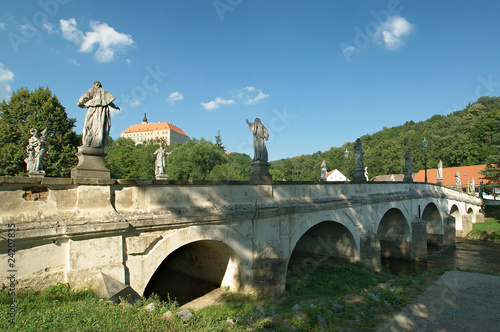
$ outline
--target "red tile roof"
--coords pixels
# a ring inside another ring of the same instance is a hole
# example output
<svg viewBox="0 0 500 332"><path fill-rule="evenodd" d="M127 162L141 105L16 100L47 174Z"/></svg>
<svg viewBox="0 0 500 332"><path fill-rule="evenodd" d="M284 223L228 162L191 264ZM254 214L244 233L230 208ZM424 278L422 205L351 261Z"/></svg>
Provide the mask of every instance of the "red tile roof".
<svg viewBox="0 0 500 332"><path fill-rule="evenodd" d="M157 122L159 123L154 123L138 124L130 126L129 128L122 132L123 133L145 132L149 131L162 130L171 130L183 135L187 137L189 137L183 130L176 126L170 123L166 122Z"/></svg>
<svg viewBox="0 0 500 332"><path fill-rule="evenodd" d="M460 173L460 178L463 185L467 184L474 179L475 184L478 185L482 181L486 183L489 181L484 180L482 174L478 173L487 167L487 165L472 165L474 166L451 167L447 168L443 168L443 182L444 186L453 186L456 184L455 175L458 170ZM437 168L432 169L427 169L427 179L429 183L436 183L437 172ZM414 182L425 182L425 170L420 170L414 178L413 177Z"/></svg>

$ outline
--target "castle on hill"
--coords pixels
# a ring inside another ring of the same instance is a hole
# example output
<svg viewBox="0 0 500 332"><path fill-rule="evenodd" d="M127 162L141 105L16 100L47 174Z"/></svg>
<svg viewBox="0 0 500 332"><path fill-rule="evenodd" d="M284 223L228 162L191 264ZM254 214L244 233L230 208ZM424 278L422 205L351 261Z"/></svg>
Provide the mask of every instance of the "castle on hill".
<svg viewBox="0 0 500 332"><path fill-rule="evenodd" d="M142 144L157 138L162 138L166 140L168 144L172 146L176 143L181 144L185 143L190 137L180 128L168 122L149 123L145 114L142 123L133 125L121 133L120 137L131 138L137 144Z"/></svg>

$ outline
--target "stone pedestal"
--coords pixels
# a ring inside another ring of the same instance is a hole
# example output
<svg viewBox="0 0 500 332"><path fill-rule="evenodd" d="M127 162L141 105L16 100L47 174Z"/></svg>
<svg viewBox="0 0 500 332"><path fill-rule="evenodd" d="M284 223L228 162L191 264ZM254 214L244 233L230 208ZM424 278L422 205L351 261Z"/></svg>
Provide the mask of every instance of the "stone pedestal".
<svg viewBox="0 0 500 332"><path fill-rule="evenodd" d="M427 235L426 222L419 218L415 218L411 223L412 232L411 251L411 260L427 260Z"/></svg>
<svg viewBox="0 0 500 332"><path fill-rule="evenodd" d="M443 179L439 179L439 177L436 181L436 184L440 186L444 186L444 184Z"/></svg>
<svg viewBox="0 0 500 332"><path fill-rule="evenodd" d="M250 175L249 176L249 180L252 182L257 182L263 184L272 184L272 177L270 173L269 172L269 163L265 161L260 161L256 160L258 161L253 161L252 166L252 171Z"/></svg>
<svg viewBox="0 0 500 332"><path fill-rule="evenodd" d="M92 148L88 147L80 146L76 155L78 158L79 162L77 166L71 170L71 178L97 178L110 179L110 170L104 166L104 158L106 155L104 152L104 148Z"/></svg>
<svg viewBox="0 0 500 332"><path fill-rule="evenodd" d="M355 167L354 171L354 175L353 178L352 183L366 183L365 170L363 169L356 169Z"/></svg>
<svg viewBox="0 0 500 332"><path fill-rule="evenodd" d="M168 175L166 174L159 174L155 176L156 180L168 180Z"/></svg>
<svg viewBox="0 0 500 332"><path fill-rule="evenodd" d="M404 182L413 182L412 173L404 173L403 183Z"/></svg>
<svg viewBox="0 0 500 332"><path fill-rule="evenodd" d="M444 225L443 244L444 246L448 246L455 247L456 245L456 236L455 221L455 217L448 215L448 216L444 218Z"/></svg>
<svg viewBox="0 0 500 332"><path fill-rule="evenodd" d="M43 178L45 175L45 171L41 170L40 171L30 170L28 174L29 177L39 177Z"/></svg>

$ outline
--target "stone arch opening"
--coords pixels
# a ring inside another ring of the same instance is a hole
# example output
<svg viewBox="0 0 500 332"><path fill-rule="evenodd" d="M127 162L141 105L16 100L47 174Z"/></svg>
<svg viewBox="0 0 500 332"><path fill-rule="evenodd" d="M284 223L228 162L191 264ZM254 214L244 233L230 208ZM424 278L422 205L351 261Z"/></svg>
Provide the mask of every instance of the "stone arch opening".
<svg viewBox="0 0 500 332"><path fill-rule="evenodd" d="M422 215L422 219L426 222L427 236L427 240L428 244L439 245L443 245L443 238L444 232L442 219L440 211L434 203L429 203L423 211Z"/></svg>
<svg viewBox="0 0 500 332"><path fill-rule="evenodd" d="M300 269L310 272L314 271L317 267L323 264L334 261L336 259L353 262L359 260L359 255L354 237L348 228L340 223L333 221L323 221L310 228L299 238L291 254L288 264L287 271L287 275L294 272L295 270Z"/></svg>
<svg viewBox="0 0 500 332"><path fill-rule="evenodd" d="M144 296L148 297L155 293L163 300L170 299L175 300L181 305L189 302L217 288L227 286L238 291L242 284L243 267L239 256L227 245L221 241L209 240L202 240L187 244L174 251L165 258L150 279L144 291Z"/></svg>
<svg viewBox="0 0 500 332"><path fill-rule="evenodd" d="M461 237L464 235L463 232L463 224L462 215L457 205L453 205L450 210L450 215L455 218L456 237Z"/></svg>
<svg viewBox="0 0 500 332"><path fill-rule="evenodd" d="M385 258L389 258L409 260L411 259L410 245L410 230L407 219L401 211L396 208L392 208L385 213L380 222L377 231L377 235L380 241L381 256Z"/></svg>

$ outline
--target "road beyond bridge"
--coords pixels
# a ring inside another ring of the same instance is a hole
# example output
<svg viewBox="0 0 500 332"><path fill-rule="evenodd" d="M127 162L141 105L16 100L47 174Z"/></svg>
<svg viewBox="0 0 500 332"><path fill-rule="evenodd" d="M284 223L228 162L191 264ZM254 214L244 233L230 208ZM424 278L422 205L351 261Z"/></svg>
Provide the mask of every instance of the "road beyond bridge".
<svg viewBox="0 0 500 332"><path fill-rule="evenodd" d="M265 292L280 293L284 291L288 263L293 256L300 255L308 265L327 257L335 257L360 262L375 270L380 270L381 256L410 260L427 259L427 243L454 246L455 238L472 227L472 223L483 221L481 199L434 184L386 182L348 183L316 182L275 182L271 184L255 184L247 182L151 180L146 181L128 180L0 177L0 254L2 261L2 282L7 282L7 262L9 258L9 234L15 235L15 276L19 287L29 286L36 289L61 281L76 287L99 275L130 288L140 295L172 291L177 285L172 285L176 275L202 279L235 292Z"/></svg>

